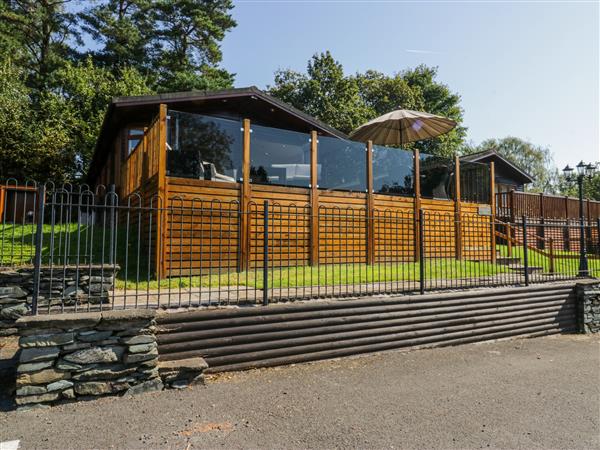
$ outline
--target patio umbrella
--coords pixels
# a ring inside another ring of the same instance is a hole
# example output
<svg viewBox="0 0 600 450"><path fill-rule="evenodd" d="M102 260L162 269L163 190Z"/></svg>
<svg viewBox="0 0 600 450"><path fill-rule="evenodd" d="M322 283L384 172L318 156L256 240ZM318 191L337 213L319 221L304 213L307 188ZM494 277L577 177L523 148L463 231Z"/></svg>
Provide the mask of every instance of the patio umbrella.
<svg viewBox="0 0 600 450"><path fill-rule="evenodd" d="M402 109L393 111L378 117L364 124L352 132L349 136L354 140L365 142L371 140L374 144L383 145L401 145L412 142L432 138L451 131L456 125L456 122L447 118L423 112Z"/></svg>

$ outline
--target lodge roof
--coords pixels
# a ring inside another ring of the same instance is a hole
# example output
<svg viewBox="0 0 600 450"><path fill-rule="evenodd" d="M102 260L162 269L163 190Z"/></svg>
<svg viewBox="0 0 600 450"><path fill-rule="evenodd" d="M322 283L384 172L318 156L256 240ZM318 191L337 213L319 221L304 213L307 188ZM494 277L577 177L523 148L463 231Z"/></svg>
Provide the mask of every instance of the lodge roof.
<svg viewBox="0 0 600 450"><path fill-rule="evenodd" d="M501 155L494 149L490 149L463 156L459 159L466 162L476 162L487 163L491 161L494 161L496 168L501 171L506 176L522 184L527 184L536 181L533 177Z"/></svg>
<svg viewBox="0 0 600 450"><path fill-rule="evenodd" d="M169 108L187 112L195 112L227 118L249 118L252 122L262 125L302 132L316 131L322 135L347 139L346 135L338 130L253 86L241 88L235 88L222 90L177 92L152 95L115 97L109 105L105 115L88 174L88 179L93 180L102 166L110 151L117 134L123 127L147 124L157 115L159 104L166 104Z"/></svg>

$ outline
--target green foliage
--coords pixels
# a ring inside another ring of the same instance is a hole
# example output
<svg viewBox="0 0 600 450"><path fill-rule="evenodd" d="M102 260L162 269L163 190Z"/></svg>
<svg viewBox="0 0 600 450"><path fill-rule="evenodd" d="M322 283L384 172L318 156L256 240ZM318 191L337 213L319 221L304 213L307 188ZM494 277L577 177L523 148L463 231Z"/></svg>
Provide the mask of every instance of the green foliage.
<svg viewBox="0 0 600 450"><path fill-rule="evenodd" d="M57 106L56 116L61 117L62 121L69 126L69 141L65 148L66 153L76 156L77 165L75 169L79 173L83 172L89 165L107 106L112 98L116 96L141 95L152 93L151 89L147 87L145 78L134 68L124 67L113 74L109 69L95 66L90 58L78 64L68 63L56 73L57 84L61 88L53 94L53 100Z"/></svg>
<svg viewBox="0 0 600 450"><path fill-rule="evenodd" d="M456 121L458 125L450 132L433 139L419 142L414 145L421 151L430 154L449 157L456 153L466 137L466 127L462 126L463 110L460 106L460 96L452 92L448 86L437 81L437 68L420 65L414 69L404 70L401 76L415 93L417 109L452 119Z"/></svg>
<svg viewBox="0 0 600 450"><path fill-rule="evenodd" d="M553 160L552 155L549 149L545 147L539 146L519 138L510 136L500 139L489 139L482 142L479 146L470 148L465 153L472 151L478 152L479 151L494 150L533 177L535 181L531 185L527 185L529 190L537 192L554 192L556 183L556 172L553 168Z"/></svg>
<svg viewBox="0 0 600 450"><path fill-rule="evenodd" d="M460 103L460 97L451 91L449 87L437 81L437 68L422 65L390 76L371 70L351 76L345 75L341 64L334 59L330 52L314 55L308 63L306 75L288 69L275 72L274 86L270 87L271 94L318 118L343 132L348 133L369 120L396 109L411 109L424 111L448 117L454 120L459 124L455 130L438 138L407 145L407 148L418 148L423 152L443 156L449 156L455 153L465 138L466 128L462 127L463 113Z"/></svg>
<svg viewBox="0 0 600 450"><path fill-rule="evenodd" d="M275 75L275 86L270 89L271 94L291 104L301 110L346 133L350 131L366 121L369 116L368 111L360 97L357 83L353 78L344 76L342 65L334 60L330 53L326 52L315 56L308 63L306 75L289 70L280 70Z"/></svg>
<svg viewBox="0 0 600 450"><path fill-rule="evenodd" d="M68 11L67 6L72 0L5 0L0 10L0 19L3 44L15 51L15 62L25 69L29 85L38 90L48 87L54 71L62 66L67 60L75 58L77 53L72 44L80 43L80 34L76 26L76 16Z"/></svg>
<svg viewBox="0 0 600 450"><path fill-rule="evenodd" d="M126 95L141 95L155 92L226 88L233 86L233 75L218 66L221 59L220 43L226 32L236 25L229 13L233 6L231 0L102 0L86 3L86 8L78 14L73 12L74 0L0 0L0 177L33 178L39 180L52 179L56 181L72 180L80 176L88 167L105 111L112 97ZM88 34L99 46L93 49L81 49L83 33Z"/></svg>
<svg viewBox="0 0 600 450"><path fill-rule="evenodd" d="M56 175L56 179L64 179L72 163L73 156L63 150L69 138L66 124L58 118L56 106L52 96L40 95L35 108L30 100L31 90L23 81L24 71L8 61L0 69L0 178L14 177L21 180L35 178L47 179L46 174Z"/></svg>
<svg viewBox="0 0 600 450"><path fill-rule="evenodd" d="M234 76L218 66L222 58L220 44L226 33L236 25L230 13L233 6L231 0L214 0L210 1L196 0L108 0L85 9L80 16L83 22L83 30L103 46L99 50L91 52L95 63L116 70L126 67L133 67L146 76L149 84L155 90L161 92L197 89L216 89L232 87Z"/></svg>
<svg viewBox="0 0 600 450"><path fill-rule="evenodd" d="M573 197L578 197L578 187L576 182L572 180L570 181L566 180L562 174L557 171L555 176L558 181L555 188L556 193ZM591 179L585 178L583 185L584 198L600 201L600 173L596 173Z"/></svg>
<svg viewBox="0 0 600 450"><path fill-rule="evenodd" d="M93 40L101 45L98 50L93 50L89 52L96 64L117 70L126 67L133 67L144 73L150 70L150 47L153 28L153 24L148 12L152 4L151 0L109 0L99 4L94 4L79 14L84 32L88 33Z"/></svg>

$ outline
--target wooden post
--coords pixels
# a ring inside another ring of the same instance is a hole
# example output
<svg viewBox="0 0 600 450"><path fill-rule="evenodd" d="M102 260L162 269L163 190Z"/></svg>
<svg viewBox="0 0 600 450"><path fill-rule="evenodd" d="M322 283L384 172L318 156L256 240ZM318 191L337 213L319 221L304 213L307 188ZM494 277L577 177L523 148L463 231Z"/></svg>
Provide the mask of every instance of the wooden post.
<svg viewBox="0 0 600 450"><path fill-rule="evenodd" d="M515 208L515 190L511 188L510 195L510 222L514 224L516 219Z"/></svg>
<svg viewBox="0 0 600 450"><path fill-rule="evenodd" d="M462 237L461 214L461 191L460 168L460 159L457 154L455 157L455 199L454 197L455 206L454 210L455 216L455 256L457 260L462 260Z"/></svg>
<svg viewBox="0 0 600 450"><path fill-rule="evenodd" d="M160 104L159 109L158 138L158 143L155 143L154 150L158 152L157 158L158 202L157 226L156 249L156 269L158 278L162 278L166 276L167 235L168 225L168 186L166 173L167 155L167 104Z"/></svg>
<svg viewBox="0 0 600 450"><path fill-rule="evenodd" d="M552 237L550 237L549 240L549 271L552 275L555 271L554 256L554 245Z"/></svg>
<svg viewBox="0 0 600 450"><path fill-rule="evenodd" d="M490 164L490 199L491 213L490 217L491 247L491 259L492 263L496 263L496 244L495 227L496 207L495 184L495 166L493 160Z"/></svg>
<svg viewBox="0 0 600 450"><path fill-rule="evenodd" d="M591 232L592 231L591 226L591 215L590 200L591 199L587 198L587 219L586 234L588 241L591 241L592 237Z"/></svg>
<svg viewBox="0 0 600 450"><path fill-rule="evenodd" d="M569 197L565 195L564 199L565 201L565 221L566 225L563 231L563 247L565 251L570 251L570 239L569 216Z"/></svg>
<svg viewBox="0 0 600 450"><path fill-rule="evenodd" d="M507 246L508 257L512 257L512 224L509 222L506 226Z"/></svg>
<svg viewBox="0 0 600 450"><path fill-rule="evenodd" d="M3 222L5 205L5 196L6 198L5 191L5 186L0 186L0 223L2 223Z"/></svg>
<svg viewBox="0 0 600 450"><path fill-rule="evenodd" d="M413 225L415 248L415 261L420 261L420 240L418 218L419 220L419 212L421 208L421 194L420 171L420 153L418 149L414 149L413 153L414 163L414 196Z"/></svg>
<svg viewBox="0 0 600 450"><path fill-rule="evenodd" d="M367 141L366 154L367 180L367 200L366 198L367 216L366 218L367 222L367 264L373 264L375 261L375 237L374 214L373 182L373 148L372 141Z"/></svg>
<svg viewBox="0 0 600 450"><path fill-rule="evenodd" d="M310 265L319 265L319 195L318 186L318 165L317 161L318 149L318 135L316 131L311 131L310 152Z"/></svg>
<svg viewBox="0 0 600 450"><path fill-rule="evenodd" d="M244 271L248 268L249 254L249 204L251 200L250 167L250 141L251 125L249 119L243 119L243 142L242 165L242 182L240 194L240 259L238 262L238 271ZM268 263L265 260L264 264Z"/></svg>
<svg viewBox="0 0 600 450"><path fill-rule="evenodd" d="M540 211L540 225L538 228L538 236L543 239L538 239L538 243L537 247L540 249L545 249L545 240L544 242L545 234L545 229L544 225L545 221L545 206L544 208L545 199L544 194L540 192L539 197L540 203L539 207Z"/></svg>

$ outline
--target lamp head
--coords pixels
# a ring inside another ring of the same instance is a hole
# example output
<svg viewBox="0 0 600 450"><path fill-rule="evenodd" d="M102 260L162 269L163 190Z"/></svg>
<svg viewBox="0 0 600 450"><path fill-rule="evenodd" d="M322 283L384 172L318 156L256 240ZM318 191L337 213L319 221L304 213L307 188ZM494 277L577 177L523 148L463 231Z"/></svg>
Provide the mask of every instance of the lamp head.
<svg viewBox="0 0 600 450"><path fill-rule="evenodd" d="M574 169L568 165L563 169L563 173L566 179L569 180L571 179L572 175L573 175Z"/></svg>
<svg viewBox="0 0 600 450"><path fill-rule="evenodd" d="M591 178L595 175L597 167L596 168L596 164L593 164L591 163L586 166L585 174L590 178Z"/></svg>

